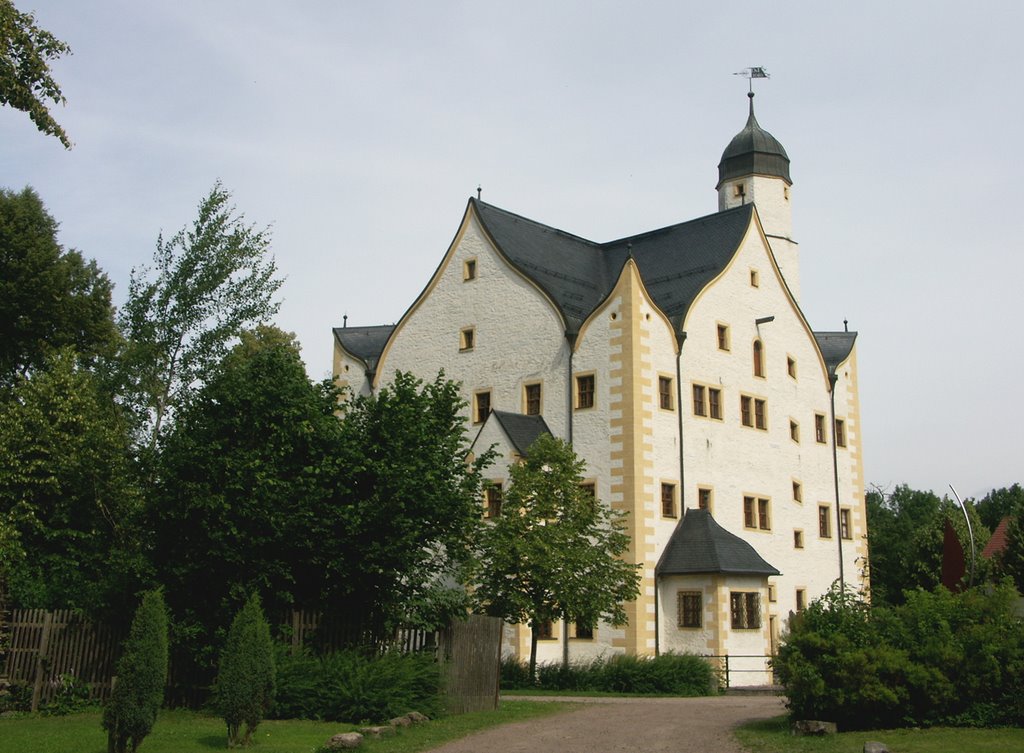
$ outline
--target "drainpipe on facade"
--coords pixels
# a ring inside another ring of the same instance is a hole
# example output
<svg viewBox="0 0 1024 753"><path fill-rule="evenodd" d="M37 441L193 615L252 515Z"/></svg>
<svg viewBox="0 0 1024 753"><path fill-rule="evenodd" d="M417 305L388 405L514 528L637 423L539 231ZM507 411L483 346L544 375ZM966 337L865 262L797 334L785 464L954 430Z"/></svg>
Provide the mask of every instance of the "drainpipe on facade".
<svg viewBox="0 0 1024 753"><path fill-rule="evenodd" d="M567 439L569 446L573 448L573 407L574 403L573 384L573 359L574 347L576 338L574 334L566 333L566 338L569 348L568 356L567 423ZM563 667L569 667L569 637L568 620L563 618L562 641Z"/></svg>
<svg viewBox="0 0 1024 753"><path fill-rule="evenodd" d="M835 391L838 379L836 372L833 368L829 372L831 419L831 430L834 479L835 502L837 518L836 537L838 545L839 565L839 578L841 589L845 592L844 568L842 542L842 520L838 473L838 463L836 437L835 399Z"/></svg>

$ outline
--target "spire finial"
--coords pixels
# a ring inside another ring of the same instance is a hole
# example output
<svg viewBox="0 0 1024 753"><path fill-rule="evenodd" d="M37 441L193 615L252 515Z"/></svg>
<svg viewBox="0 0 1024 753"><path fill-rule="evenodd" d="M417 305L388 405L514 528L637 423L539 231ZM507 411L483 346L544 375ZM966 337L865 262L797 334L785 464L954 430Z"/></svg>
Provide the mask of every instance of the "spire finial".
<svg viewBox="0 0 1024 753"><path fill-rule="evenodd" d="M481 198L482 192L482 185L478 184L477 191L477 196L478 202Z"/></svg>
<svg viewBox="0 0 1024 753"><path fill-rule="evenodd" d="M346 312L343 316L343 328L347 328L347 321L348 317Z"/></svg>

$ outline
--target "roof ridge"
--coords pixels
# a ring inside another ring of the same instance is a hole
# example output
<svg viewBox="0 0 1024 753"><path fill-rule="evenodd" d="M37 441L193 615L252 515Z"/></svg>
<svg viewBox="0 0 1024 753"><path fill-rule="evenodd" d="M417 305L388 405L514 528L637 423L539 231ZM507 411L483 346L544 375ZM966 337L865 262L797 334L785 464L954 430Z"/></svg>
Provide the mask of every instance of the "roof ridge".
<svg viewBox="0 0 1024 753"><path fill-rule="evenodd" d="M575 234L521 215L475 198L471 197L469 202L477 204L489 210L499 212L505 215L530 224L536 227L545 229L576 241L582 242L599 250L602 244Z"/></svg>
<svg viewBox="0 0 1024 753"><path fill-rule="evenodd" d="M750 203L736 206L728 209L710 213L703 216L636 234L601 243L601 249L623 243L651 237L687 226L705 222L745 211L752 212L754 205Z"/></svg>

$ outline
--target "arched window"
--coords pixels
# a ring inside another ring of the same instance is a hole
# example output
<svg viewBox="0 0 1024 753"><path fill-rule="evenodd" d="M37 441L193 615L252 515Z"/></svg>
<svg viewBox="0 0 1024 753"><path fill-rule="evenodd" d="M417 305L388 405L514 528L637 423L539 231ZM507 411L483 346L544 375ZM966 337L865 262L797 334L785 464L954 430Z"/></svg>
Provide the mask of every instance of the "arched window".
<svg viewBox="0 0 1024 753"><path fill-rule="evenodd" d="M763 377L765 376L764 368L763 349L763 343L759 340L755 340L753 346L753 366L754 376Z"/></svg>

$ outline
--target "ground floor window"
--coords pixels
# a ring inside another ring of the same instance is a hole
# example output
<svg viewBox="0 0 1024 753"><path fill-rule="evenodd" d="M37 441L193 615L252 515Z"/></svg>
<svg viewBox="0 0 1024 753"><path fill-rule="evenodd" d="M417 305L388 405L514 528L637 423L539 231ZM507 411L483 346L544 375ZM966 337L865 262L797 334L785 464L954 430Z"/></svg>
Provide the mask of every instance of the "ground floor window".
<svg viewBox="0 0 1024 753"><path fill-rule="evenodd" d="M702 591L679 591L677 595L678 627L683 628L698 628L702 627Z"/></svg>
<svg viewBox="0 0 1024 753"><path fill-rule="evenodd" d="M756 592L730 592L731 624L732 629L755 629L761 627L760 606L760 594Z"/></svg>

